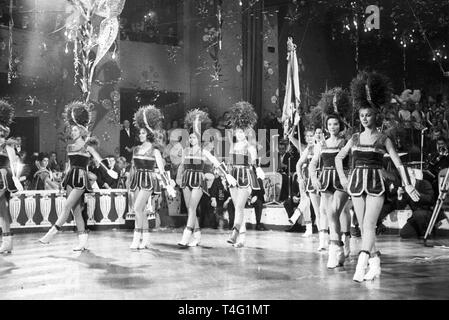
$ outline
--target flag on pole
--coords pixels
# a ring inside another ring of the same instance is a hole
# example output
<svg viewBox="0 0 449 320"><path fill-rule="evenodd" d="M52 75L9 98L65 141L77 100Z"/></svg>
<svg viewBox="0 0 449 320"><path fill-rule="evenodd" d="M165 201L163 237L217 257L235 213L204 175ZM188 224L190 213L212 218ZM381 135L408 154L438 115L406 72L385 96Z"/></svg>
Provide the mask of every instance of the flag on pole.
<svg viewBox="0 0 449 320"><path fill-rule="evenodd" d="M288 53L287 56L287 73L286 88L283 107L282 121L284 125L284 138L288 138L289 132L294 123L295 116L300 116L299 108L301 100L300 101L299 78L299 69L297 57L296 52L296 46L293 42L292 38L290 36L287 42L287 49Z"/></svg>

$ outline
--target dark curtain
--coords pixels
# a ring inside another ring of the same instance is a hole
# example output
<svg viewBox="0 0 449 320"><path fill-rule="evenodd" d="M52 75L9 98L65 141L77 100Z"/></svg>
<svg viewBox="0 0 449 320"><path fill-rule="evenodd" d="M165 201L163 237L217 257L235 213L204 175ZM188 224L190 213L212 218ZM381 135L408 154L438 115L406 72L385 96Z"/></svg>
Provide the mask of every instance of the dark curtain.
<svg viewBox="0 0 449 320"><path fill-rule="evenodd" d="M263 9L263 1L261 0L251 6L248 4L253 1L246 0L242 0L242 42L243 64L243 100L250 102L254 106L255 110L259 117L259 121L261 120L262 112L262 88L263 66L263 17L262 13Z"/></svg>

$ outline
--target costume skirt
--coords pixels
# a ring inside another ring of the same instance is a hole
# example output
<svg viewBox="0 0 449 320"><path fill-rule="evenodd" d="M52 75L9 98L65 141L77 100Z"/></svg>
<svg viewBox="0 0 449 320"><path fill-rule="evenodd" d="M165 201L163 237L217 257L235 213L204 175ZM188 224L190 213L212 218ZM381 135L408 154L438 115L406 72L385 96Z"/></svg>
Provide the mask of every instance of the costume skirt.
<svg viewBox="0 0 449 320"><path fill-rule="evenodd" d="M327 191L330 192L335 192L335 190L344 191L344 189L340 182L338 174L335 168L323 168L323 170L321 174L319 179L321 187L318 191L323 192Z"/></svg>
<svg viewBox="0 0 449 320"><path fill-rule="evenodd" d="M153 194L161 194L161 187L160 180L157 173L153 172L155 171L140 169L136 170L131 178L130 190L133 191L139 190L152 191Z"/></svg>
<svg viewBox="0 0 449 320"><path fill-rule="evenodd" d="M10 168L0 168L0 173L1 177L0 182L0 190L5 191L5 195L8 201L10 197L10 193L18 191L16 187L12 178L12 173Z"/></svg>
<svg viewBox="0 0 449 320"><path fill-rule="evenodd" d="M240 188L244 188L251 187L251 188L256 190L260 190L263 186L260 185L256 175L255 171L252 167L248 166L246 166L234 165L233 167L232 165L231 175L237 180L237 184L236 187Z"/></svg>
<svg viewBox="0 0 449 320"><path fill-rule="evenodd" d="M181 188L183 189L187 187L193 189L197 189L201 188L203 192L209 195L207 184L204 172L196 170L189 169L185 169L182 175L182 179Z"/></svg>
<svg viewBox="0 0 449 320"><path fill-rule="evenodd" d="M63 181L62 184L63 188L65 188L69 186L73 189L84 190L89 192L93 191L92 186L89 179L88 174L87 168L81 167L72 166L70 170L66 176L65 176Z"/></svg>
<svg viewBox="0 0 449 320"><path fill-rule="evenodd" d="M381 167L356 167L352 172L350 176L349 181L348 193L352 196L361 196L364 192L368 195L375 196L382 196L386 190Z"/></svg>

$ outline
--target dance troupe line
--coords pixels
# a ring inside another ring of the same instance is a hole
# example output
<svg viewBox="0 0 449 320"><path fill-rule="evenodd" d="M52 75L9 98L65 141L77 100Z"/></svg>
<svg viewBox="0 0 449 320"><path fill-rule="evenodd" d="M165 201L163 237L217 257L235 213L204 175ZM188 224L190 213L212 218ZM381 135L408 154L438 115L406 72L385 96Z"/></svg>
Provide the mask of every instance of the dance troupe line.
<svg viewBox="0 0 449 320"><path fill-rule="evenodd" d="M375 279L381 274L380 253L376 246L376 223L384 203L386 186L384 177L388 173L383 169L382 160L387 153L398 170L406 191L414 201L418 201L420 195L412 185L410 174L402 164L390 138L378 130L381 109L387 107L391 99L391 91L388 79L377 72L361 72L351 83L351 99L345 90L337 87L326 92L319 103L324 119L323 128L305 128L307 147L302 151L296 167L300 192L300 203L289 221L294 224L302 214L306 227L305 236L312 236L311 206L315 213L319 236L318 251L327 252L328 256L327 268L332 269L343 266L350 253L350 240L351 206L353 208L361 229L362 242L353 279L358 282ZM188 212L187 224L177 245L184 247L200 245L201 235L196 209L204 192L208 193L205 174L209 162L228 185L235 208L234 226L227 242L236 248L245 246L246 229L244 215L244 208L252 191L261 189L260 181L265 176L257 157L257 145L251 134L258 118L251 104L239 101L231 107L229 121L235 140L230 139L229 163L219 162L210 143L203 143L201 138L207 123L211 121L207 113L198 109L189 110L185 117L185 127L189 132L189 146L183 150L176 181L182 190ZM134 124L139 131L138 137L141 144L133 150L129 191L134 193L135 228L130 250L142 250L150 247L150 233L145 208L151 197L165 190L170 197L176 197L175 183L164 168L162 146L159 142L157 132L162 129L163 117L161 111L151 105L140 107L134 115ZM97 153L98 140L90 136L91 112L87 104L76 101L67 105L63 114L65 123L70 129L73 142L67 146L69 169L62 183L68 195L63 211L57 221L38 242L48 245L60 230L72 211L78 232L78 243L73 250L82 251L87 249L88 236L87 219L82 212L83 194L92 191L88 175L88 163L92 157L101 164L101 156ZM11 219L6 205L11 193L21 190L16 168L18 162L13 140L7 139L14 116L14 108L6 101L0 99L0 222L3 234L0 253L11 253L13 247L10 227ZM362 131L351 135L348 121L349 117L354 111L358 111ZM302 149L300 142L291 133L289 139L298 149ZM323 139L323 130L327 132L329 138ZM347 161L350 153L352 166Z"/></svg>

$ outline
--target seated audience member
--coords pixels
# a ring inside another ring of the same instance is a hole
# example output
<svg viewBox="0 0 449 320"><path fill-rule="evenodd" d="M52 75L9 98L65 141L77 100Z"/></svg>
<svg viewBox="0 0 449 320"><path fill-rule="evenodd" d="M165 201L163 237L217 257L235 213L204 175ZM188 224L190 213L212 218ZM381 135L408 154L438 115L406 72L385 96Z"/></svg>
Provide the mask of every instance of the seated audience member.
<svg viewBox="0 0 449 320"><path fill-rule="evenodd" d="M116 165L114 170L118 172L119 174L117 185L117 189L126 189L128 185L129 175L129 167L126 161L126 157L120 156L122 157L118 157L116 161Z"/></svg>
<svg viewBox="0 0 449 320"><path fill-rule="evenodd" d="M408 169L412 183L421 196L418 202L414 202L405 191L403 187L399 187L397 191L397 201L396 206L398 210L403 210L409 205L413 213L411 217L407 221L407 222L400 231L400 236L403 238L419 238L424 236L432 214L431 206L434 206L435 200L434 191L430 182L423 179L421 171L416 169ZM438 221L444 218L441 212L437 220Z"/></svg>
<svg viewBox="0 0 449 320"><path fill-rule="evenodd" d="M250 196L250 206L254 208L255 212L256 222L256 230L263 231L267 230L263 224L261 223L261 219L263 207L263 204L265 201L264 197L265 193L263 186L263 182L262 179L258 178L259 184L261 186L262 186L260 190L253 190Z"/></svg>
<svg viewBox="0 0 449 320"><path fill-rule="evenodd" d="M438 191L438 185L437 178L440 171L449 167L449 150L446 139L443 137L439 137L436 141L436 151L430 155L430 159L428 162L428 168L430 172L434 175L433 184L434 192L437 193Z"/></svg>
<svg viewBox="0 0 449 320"><path fill-rule="evenodd" d="M109 156L107 157L101 161L103 165L98 164L98 172L99 174L97 182L99 182L98 184L101 189L113 189L117 188L118 182L118 178L116 179L110 176L107 170L107 169L111 169L118 173L119 174L115 165L115 159L113 156Z"/></svg>
<svg viewBox="0 0 449 320"><path fill-rule="evenodd" d="M224 213L228 208L228 213L230 216L229 209L232 204L232 202L229 189L226 182L226 179L215 173L215 178L209 191L211 199L211 206L213 209L216 220L216 226L223 228L224 224ZM230 229L234 225L229 222L229 223Z"/></svg>
<svg viewBox="0 0 449 320"><path fill-rule="evenodd" d="M61 167L58 162L57 157L57 156L56 152L51 152L50 156L49 161L48 169L53 172L58 171L56 172L60 172L61 171Z"/></svg>
<svg viewBox="0 0 449 320"><path fill-rule="evenodd" d="M59 189L59 185L54 181L53 174L47 167L49 162L49 156L45 153L39 153L36 163L34 165L37 169L31 178L30 190L54 190Z"/></svg>

